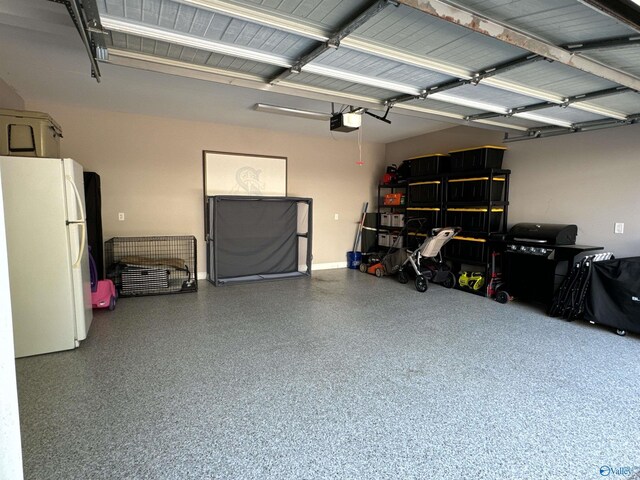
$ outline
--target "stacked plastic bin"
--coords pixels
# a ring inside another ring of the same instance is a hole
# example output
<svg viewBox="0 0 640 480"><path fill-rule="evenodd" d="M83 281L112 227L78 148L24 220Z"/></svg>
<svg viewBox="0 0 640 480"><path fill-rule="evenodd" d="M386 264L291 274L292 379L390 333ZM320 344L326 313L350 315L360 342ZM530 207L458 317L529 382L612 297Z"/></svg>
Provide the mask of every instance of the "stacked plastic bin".
<svg viewBox="0 0 640 480"><path fill-rule="evenodd" d="M445 184L443 175L449 171L450 159L449 155L437 153L411 157L411 177L408 182L408 195L407 218L408 223L407 234L407 243L409 248L415 248L424 242L427 234L434 228L442 226L443 219L442 208Z"/></svg>
<svg viewBox="0 0 640 480"><path fill-rule="evenodd" d="M447 179L445 208L445 224L459 226L464 230L445 247L445 254L447 258L457 263L469 265L486 266L489 261L488 239L490 234L505 232L507 223L509 181L510 171L501 169L505 147L491 146L484 146L449 152L451 156L451 171Z"/></svg>
<svg viewBox="0 0 640 480"><path fill-rule="evenodd" d="M379 247L393 246L401 226L406 224L405 237L396 242L395 246L406 245L410 250L420 245L433 228L448 226L461 227L463 231L444 247L444 256L457 272L470 268L474 271L487 271L491 261L490 234L506 232L507 221L510 171L501 168L506 147L498 146L483 146L452 151L447 154L437 153L409 158L411 175L403 184L379 185L379 218L378 229ZM382 205L385 192L406 193L406 205ZM394 216L403 214L404 223L394 223ZM483 289L475 293L486 293Z"/></svg>

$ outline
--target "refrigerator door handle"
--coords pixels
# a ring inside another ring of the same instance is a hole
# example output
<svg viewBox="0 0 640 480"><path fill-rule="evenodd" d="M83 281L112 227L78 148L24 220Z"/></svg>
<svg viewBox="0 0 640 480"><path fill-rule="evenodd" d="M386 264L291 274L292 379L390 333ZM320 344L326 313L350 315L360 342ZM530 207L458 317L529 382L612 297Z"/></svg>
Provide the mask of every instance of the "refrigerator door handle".
<svg viewBox="0 0 640 480"><path fill-rule="evenodd" d="M84 208L83 208L81 196L75 183L70 175L65 176L66 179L72 187L77 203L80 213L80 219L76 220L68 220L66 225L75 224L80 225L81 229L81 241L79 250L78 257L72 265L73 268L77 268L81 263L84 252L86 240L86 222Z"/></svg>

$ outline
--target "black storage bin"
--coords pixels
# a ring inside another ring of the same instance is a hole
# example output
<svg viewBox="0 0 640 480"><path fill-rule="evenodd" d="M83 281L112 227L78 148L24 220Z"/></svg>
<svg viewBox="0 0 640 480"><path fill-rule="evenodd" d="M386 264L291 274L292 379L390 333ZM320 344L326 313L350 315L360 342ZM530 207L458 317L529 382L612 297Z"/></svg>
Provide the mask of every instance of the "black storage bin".
<svg viewBox="0 0 640 480"><path fill-rule="evenodd" d="M409 183L409 205L435 203L439 203L441 199L441 188L442 182L439 180L430 180L432 181L417 182Z"/></svg>
<svg viewBox="0 0 640 480"><path fill-rule="evenodd" d="M449 156L444 154L431 154L410 158L411 166L411 177L420 177L439 174L447 172L449 168Z"/></svg>
<svg viewBox="0 0 640 480"><path fill-rule="evenodd" d="M450 156L450 168L452 172L479 170L491 168L498 169L502 167L503 156L506 149L505 147L491 146L484 146L474 148L457 150L449 152Z"/></svg>
<svg viewBox="0 0 640 480"><path fill-rule="evenodd" d="M462 178L452 178L448 180L447 187L447 202L471 202L502 201L504 198L505 189L504 187L506 179L504 176L494 177L488 176L484 177Z"/></svg>
<svg viewBox="0 0 640 480"><path fill-rule="evenodd" d="M504 208L500 207L491 207L490 212L488 207L469 207L465 208L446 208L446 219L445 223L450 226L454 226L461 227L464 232L474 232L491 233L501 231L502 223L504 212Z"/></svg>
<svg viewBox="0 0 640 480"><path fill-rule="evenodd" d="M444 247L445 258L461 261L463 264L464 261L473 262L484 262L486 259L487 243L486 239L471 237L455 236Z"/></svg>
<svg viewBox="0 0 640 480"><path fill-rule="evenodd" d="M634 257L595 262L592 263L590 284L587 295L585 309L585 320L610 326L620 330L640 333L640 257Z"/></svg>
<svg viewBox="0 0 640 480"><path fill-rule="evenodd" d="M406 222L407 230L415 232L419 230L419 233L429 233L431 229L441 227L441 209L438 207L409 207L406 211ZM421 221L417 219L422 219Z"/></svg>

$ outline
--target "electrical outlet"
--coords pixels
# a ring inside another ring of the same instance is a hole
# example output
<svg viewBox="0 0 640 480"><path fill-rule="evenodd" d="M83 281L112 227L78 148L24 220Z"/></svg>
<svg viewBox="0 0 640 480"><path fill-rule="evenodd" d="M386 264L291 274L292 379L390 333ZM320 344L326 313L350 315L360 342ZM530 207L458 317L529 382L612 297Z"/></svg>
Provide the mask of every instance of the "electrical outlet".
<svg viewBox="0 0 640 480"><path fill-rule="evenodd" d="M614 228L614 233L617 234L623 234L624 232L624 223L615 223Z"/></svg>
<svg viewBox="0 0 640 480"><path fill-rule="evenodd" d="M339 220L339 215L340 214L336 213L334 215L334 220Z"/></svg>
<svg viewBox="0 0 640 480"><path fill-rule="evenodd" d="M125 213L121 212L119 213L118 214L118 220L120 221L124 221L125 219Z"/></svg>

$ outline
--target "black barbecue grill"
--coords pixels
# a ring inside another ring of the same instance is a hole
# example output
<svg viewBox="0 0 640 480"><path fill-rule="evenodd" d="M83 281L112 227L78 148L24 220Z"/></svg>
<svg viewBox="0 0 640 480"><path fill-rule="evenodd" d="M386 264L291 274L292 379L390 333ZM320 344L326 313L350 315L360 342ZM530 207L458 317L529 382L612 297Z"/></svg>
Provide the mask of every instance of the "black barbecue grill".
<svg viewBox="0 0 640 480"><path fill-rule="evenodd" d="M505 236L503 275L506 284L504 288L512 297L544 304L546 308L550 307L555 292L564 279L575 262L578 256L587 251L602 250L603 247L580 245L576 245L577 229L576 225L520 223L513 226Z"/></svg>

